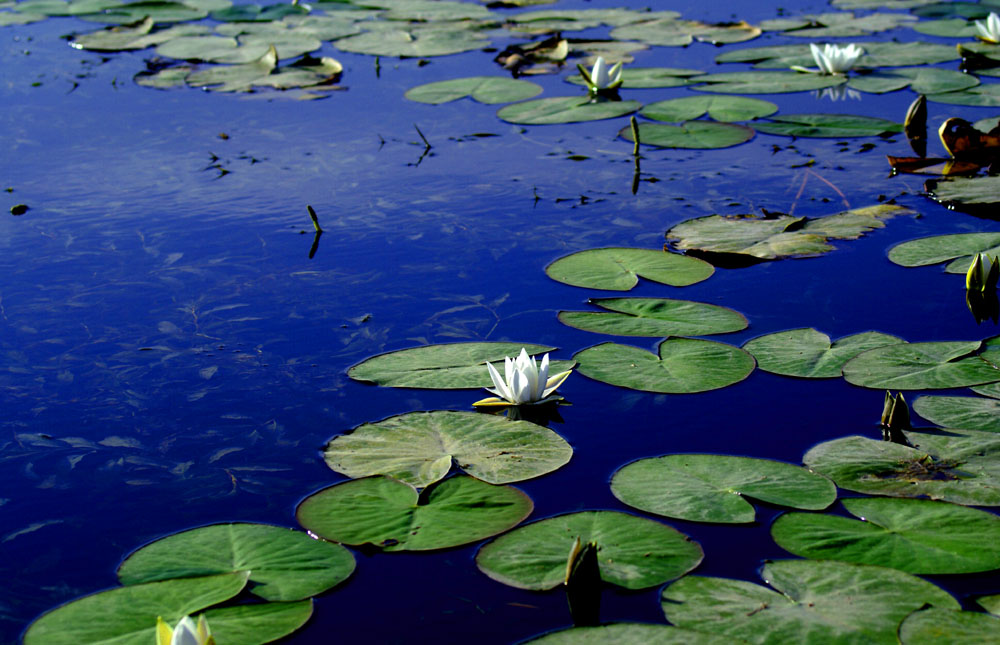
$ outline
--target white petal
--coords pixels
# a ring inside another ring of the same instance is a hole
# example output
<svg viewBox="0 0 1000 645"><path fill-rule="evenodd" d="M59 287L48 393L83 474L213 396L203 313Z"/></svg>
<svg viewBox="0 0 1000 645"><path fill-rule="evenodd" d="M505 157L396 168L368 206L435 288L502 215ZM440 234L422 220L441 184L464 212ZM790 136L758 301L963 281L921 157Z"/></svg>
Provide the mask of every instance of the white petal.
<svg viewBox="0 0 1000 645"><path fill-rule="evenodd" d="M621 81L622 73L622 63L618 61L611 69L609 73L609 85L613 85L617 84Z"/></svg>
<svg viewBox="0 0 1000 645"><path fill-rule="evenodd" d="M607 65L603 57L598 56L594 64L591 73L591 77L594 84L597 89L602 89L608 86L608 72Z"/></svg>
<svg viewBox="0 0 1000 645"><path fill-rule="evenodd" d="M185 616L175 627L172 636L171 645L200 645L195 624L191 617Z"/></svg>
<svg viewBox="0 0 1000 645"><path fill-rule="evenodd" d="M487 367L495 387L495 389L486 388L487 390L506 400L510 401L510 392L506 384L492 364L487 363Z"/></svg>
<svg viewBox="0 0 1000 645"><path fill-rule="evenodd" d="M510 385L516 372L515 360L510 357L505 357L505 382L507 385L509 391Z"/></svg>
<svg viewBox="0 0 1000 645"><path fill-rule="evenodd" d="M993 42L1000 41L1000 16L996 13L991 12L987 20L987 24L990 35Z"/></svg>
<svg viewBox="0 0 1000 645"><path fill-rule="evenodd" d="M545 389L542 394L542 398L547 397L559 387L566 379L571 374L572 370L568 370L552 376L547 380Z"/></svg>
<svg viewBox="0 0 1000 645"><path fill-rule="evenodd" d="M510 388L512 396L510 400L516 404L520 404L529 402L529 396L528 383L521 372L515 372L514 376L510 384Z"/></svg>
<svg viewBox="0 0 1000 645"><path fill-rule="evenodd" d="M536 390L532 396L535 400L545 397L544 390L547 384L549 364L549 355L545 354L542 359L538 372Z"/></svg>

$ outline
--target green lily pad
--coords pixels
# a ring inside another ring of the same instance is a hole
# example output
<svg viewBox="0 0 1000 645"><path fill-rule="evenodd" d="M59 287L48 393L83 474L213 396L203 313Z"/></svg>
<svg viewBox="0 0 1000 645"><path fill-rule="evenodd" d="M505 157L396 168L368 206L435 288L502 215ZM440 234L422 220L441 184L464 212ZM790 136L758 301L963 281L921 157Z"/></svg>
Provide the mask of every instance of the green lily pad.
<svg viewBox="0 0 1000 645"><path fill-rule="evenodd" d="M974 393L984 396L996 399L1000 399L1000 382L996 383L983 385L970 388Z"/></svg>
<svg viewBox="0 0 1000 645"><path fill-rule="evenodd" d="M561 311L557 314L560 322L575 328L593 332L626 336L696 336L734 332L747 328L748 322L743 315L729 308L691 301L657 298L597 298L588 302L609 311L597 312Z"/></svg>
<svg viewBox="0 0 1000 645"><path fill-rule="evenodd" d="M117 6L121 4L120 0L73 0L69 2L62 0L24 0L15 4L11 7L21 13L46 16L74 16L99 12L105 9Z"/></svg>
<svg viewBox="0 0 1000 645"><path fill-rule="evenodd" d="M146 0L124 4L118 4L100 12L77 15L78 18L94 22L122 25L139 21L148 18L157 24L185 22L199 20L208 16L208 10L197 8L184 3L159 0Z"/></svg>
<svg viewBox="0 0 1000 645"><path fill-rule="evenodd" d="M1000 106L1000 84L993 83L986 85L981 85L960 91L930 94L926 96L929 101L946 104L991 107Z"/></svg>
<svg viewBox="0 0 1000 645"><path fill-rule="evenodd" d="M523 589L544 590L563 584L568 556L576 538L582 543L596 542L601 580L629 589L649 588L679 577L696 567L704 557L701 547L687 536L664 524L651 520L613 511L586 511L552 517L523 526L483 546L475 558L479 569L489 577L504 584Z"/></svg>
<svg viewBox="0 0 1000 645"><path fill-rule="evenodd" d="M911 66L934 64L956 60L960 57L955 47L937 43L915 42L856 42L865 52L858 65L873 68ZM816 66L808 45L802 45L784 45L742 49L725 52L716 57L716 62L749 62L756 63L758 68L787 69L793 65L807 67Z"/></svg>
<svg viewBox="0 0 1000 645"><path fill-rule="evenodd" d="M991 257L1000 254L1000 233L988 233L984 232L930 236L902 243L891 248L888 254L889 259L896 264L908 267L925 266L950 261L945 270L949 273L965 275L975 256L983 252Z"/></svg>
<svg viewBox="0 0 1000 645"><path fill-rule="evenodd" d="M545 268L546 274L556 281L580 287L620 291L627 291L637 285L639 277L672 286L688 286L709 278L714 272L714 267L703 260L660 250L612 247L581 251L556 260Z"/></svg>
<svg viewBox="0 0 1000 645"><path fill-rule="evenodd" d="M773 589L741 580L695 576L688 576L668 586L662 593L662 606L668 620L677 626L740 638L752 643L795 643L799 645L871 645L875 644L896 645L896 629L905 616L927 604L948 609L959 609L957 601L942 589L917 577L894 569L829 561L781 560L766 563L760 575Z"/></svg>
<svg viewBox="0 0 1000 645"><path fill-rule="evenodd" d="M766 116L777 112L778 108L776 104L766 101L745 97L719 96L695 96L659 101L645 105L640 111L641 115L654 120L669 122L679 122L693 120L707 114L712 119L723 122L744 121Z"/></svg>
<svg viewBox="0 0 1000 645"><path fill-rule="evenodd" d="M305 6L292 3L285 4L260 5L252 4L242 4L212 11L211 15L212 19L222 22L265 22L276 21L290 15L309 14L309 9Z"/></svg>
<svg viewBox="0 0 1000 645"><path fill-rule="evenodd" d="M348 374L352 379L384 386L436 389L466 389L490 387L494 384L484 363L491 362L503 373L503 365L505 357L516 357L523 347L530 355L546 353L556 349L550 346L505 342L469 342L428 345L390 352L367 359L349 368ZM550 375L573 368L573 361L550 361Z"/></svg>
<svg viewBox="0 0 1000 645"><path fill-rule="evenodd" d="M542 92L541 86L527 81L501 77L479 76L429 83L412 88L405 93L405 98L417 102L431 104L440 104L468 97L481 103L492 104L520 101L531 98Z"/></svg>
<svg viewBox="0 0 1000 645"><path fill-rule="evenodd" d="M655 67L651 68L626 67L622 68L622 89L637 89L664 88L688 85L687 78L705 73L699 70ZM586 83L578 73L567 78L568 82L578 85L585 85Z"/></svg>
<svg viewBox="0 0 1000 645"><path fill-rule="evenodd" d="M993 594L995 595L983 596L975 599L976 604L978 605L994 616L1000 616L1000 594Z"/></svg>
<svg viewBox="0 0 1000 645"><path fill-rule="evenodd" d="M754 39L762 33L760 29L744 22L711 24L690 20L682 20L674 18L659 18L618 27L611 32L611 37L620 40L635 40L655 46L686 46L695 41L717 44L735 43Z"/></svg>
<svg viewBox="0 0 1000 645"><path fill-rule="evenodd" d="M576 627L549 633L525 642L540 645L605 645L612 643L619 645L737 645L743 641L735 642L730 638L666 625L642 623L614 623L590 627Z"/></svg>
<svg viewBox="0 0 1000 645"><path fill-rule="evenodd" d="M571 447L553 431L533 423L472 412L453 411L408 412L379 422L364 424L330 441L323 454L330 469L353 478L358 478L378 474L389 475L416 487L424 487L447 476L454 461L465 473L492 484L504 484L532 478L555 470L568 463L573 452Z"/></svg>
<svg viewBox="0 0 1000 645"><path fill-rule="evenodd" d="M891 30L911 22L915 22L919 19L910 15L894 13L873 13L858 17L850 12L831 12L819 14L810 14L793 17L761 21L760 28L770 31L783 31L785 35L799 37L823 39L838 37L865 36L873 33Z"/></svg>
<svg viewBox="0 0 1000 645"><path fill-rule="evenodd" d="M770 460L707 454L676 454L661 457L642 459L625 466L615 473L611 482L612 493L624 503L649 513L698 522L733 523L749 523L755 520L755 508L743 498L748 497L773 504L801 509L820 510L829 506L836 498L836 488L830 480L800 467Z"/></svg>
<svg viewBox="0 0 1000 645"><path fill-rule="evenodd" d="M645 123L639 124L640 143L665 148L704 149L716 149L729 147L741 144L753 138L755 132L751 128L736 124L697 120L685 122L678 126ZM629 125L619 131L618 136L634 142L633 133Z"/></svg>
<svg viewBox="0 0 1000 645"><path fill-rule="evenodd" d="M239 643L245 645L257 645L274 641L292 633L304 625L312 614L312 599L307 599L296 602L271 602L211 609L205 612L205 617L214 637L218 643Z"/></svg>
<svg viewBox="0 0 1000 645"><path fill-rule="evenodd" d="M592 102L588 96L575 96L538 99L512 104L500 109L497 114L499 118L510 123L534 125L582 122L614 118L635 112L641 107L641 103L634 101L614 101Z"/></svg>
<svg viewBox="0 0 1000 645"><path fill-rule="evenodd" d="M111 27L88 33L79 35L73 38L71 45L78 49L86 49L96 51L115 51L144 48L133 45L140 38L149 34L154 24L152 18L146 17L135 24Z"/></svg>
<svg viewBox="0 0 1000 645"><path fill-rule="evenodd" d="M1000 381L1000 369L983 354L975 354L983 343L977 341L905 343L875 348L862 353L846 363L843 368L843 375L849 383L870 388L899 390L922 389L940 389L984 384Z"/></svg>
<svg viewBox="0 0 1000 645"><path fill-rule="evenodd" d="M277 55L275 49L272 48L258 60L238 65L217 66L193 72L186 77L187 84L193 87L204 87L213 91L228 92L243 92L250 91L254 85L264 84L277 66Z"/></svg>
<svg viewBox="0 0 1000 645"><path fill-rule="evenodd" d="M387 20L431 22L438 21L454 21L480 19L488 19L493 16L486 7L467 2L458 2L447 0L367 0L359 4L375 7L383 7L388 10L381 15Z"/></svg>
<svg viewBox="0 0 1000 645"><path fill-rule="evenodd" d="M753 125L757 130L769 134L802 137L827 137L840 138L884 135L903 131L903 125L881 118L842 114L793 114L772 117L768 120L758 121Z"/></svg>
<svg viewBox="0 0 1000 645"><path fill-rule="evenodd" d="M929 18L936 18L958 16L972 19L985 18L990 11L990 5L996 4L987 0L981 3L977 3L961 1L947 2L937 2L914 8L911 13L920 17Z"/></svg>
<svg viewBox="0 0 1000 645"><path fill-rule="evenodd" d="M979 85L979 80L973 75L952 70L924 67L889 70L875 74L852 77L848 84L851 88L870 93L883 93L897 90L908 86L911 90L920 94L935 94L962 90Z"/></svg>
<svg viewBox="0 0 1000 645"><path fill-rule="evenodd" d="M1000 433L1000 400L993 398L942 396L922 396L913 401L913 408L916 413L938 426Z"/></svg>
<svg viewBox="0 0 1000 645"><path fill-rule="evenodd" d="M22 13L11 11L2 11L0 14L0 27L19 25L24 25L42 21L48 16L42 14L28 13Z"/></svg>
<svg viewBox="0 0 1000 645"><path fill-rule="evenodd" d="M154 73L140 73L133 77L134 82L141 86L159 89L165 89L181 87L187 87L186 78L195 68L184 64L183 66L171 67L165 68Z"/></svg>
<svg viewBox="0 0 1000 645"><path fill-rule="evenodd" d="M380 56L395 57L430 57L447 55L480 49L488 46L490 42L478 33L467 29L438 29L413 28L388 30L381 29L339 39L334 42L335 47L343 51Z"/></svg>
<svg viewBox="0 0 1000 645"><path fill-rule="evenodd" d="M885 566L916 574L953 574L982 572L1000 568L1000 517L988 512L939 501L883 498L853 498L842 500L843 506L860 521L840 516L803 513L788 513L781 516L772 524L771 533L776 543L784 549L801 557Z"/></svg>
<svg viewBox="0 0 1000 645"><path fill-rule="evenodd" d="M877 332L866 332L844 337L833 343L827 335L811 328L803 328L769 334L750 340L742 347L754 356L760 369L777 374L806 378L840 378L843 364L863 351L887 345L906 342L897 337Z"/></svg>
<svg viewBox="0 0 1000 645"><path fill-rule="evenodd" d="M326 488L306 498L297 508L296 515L299 523L310 531L326 539L353 545L371 544L387 551L415 551L441 549L472 543L507 530L524 520L534 507L529 497L517 489L506 486L494 486L468 476L458 476L443 480L429 486L420 493L410 485L390 477L379 476L348 481Z"/></svg>
<svg viewBox="0 0 1000 645"><path fill-rule="evenodd" d="M927 20L921 21L911 27L919 33L941 37L951 37L968 39L973 38L979 33L975 25L975 21L969 21L962 18L949 18L951 19L931 20Z"/></svg>
<svg viewBox="0 0 1000 645"><path fill-rule="evenodd" d="M659 343L658 356L640 348L608 342L581 351L573 357L580 363L578 372L596 380L625 388L660 393L693 393L723 388L743 380L753 371L755 363L751 355L736 347L711 341L681 338L672 338Z"/></svg>
<svg viewBox="0 0 1000 645"><path fill-rule="evenodd" d="M923 497L965 505L1000 506L1000 434L965 430L942 431L912 431L904 433L914 447L856 436L847 437L819 444L808 451L802 460L807 467L832 479L839 487L862 493L895 497Z"/></svg>
<svg viewBox="0 0 1000 645"><path fill-rule="evenodd" d="M984 176L982 177L960 177L936 179L927 182L926 189L931 197L942 204L953 207L981 208L995 206L1000 200L1000 176Z"/></svg>
<svg viewBox="0 0 1000 645"><path fill-rule="evenodd" d="M212 525L178 533L158 540L132 553L118 568L118 577L122 584L130 585L174 578L184 578L238 571L250 571L250 592L269 601L294 601L317 595L347 579L355 568L354 558L348 550L338 545L315 540L303 533L280 527L259 524L238 523Z"/></svg>
<svg viewBox="0 0 1000 645"><path fill-rule="evenodd" d="M846 77L833 75L810 74L795 72L774 72L749 71L709 74L690 78L691 83L704 83L690 88L698 91L739 94L769 94L808 91L837 86L846 82Z"/></svg>
<svg viewBox="0 0 1000 645"><path fill-rule="evenodd" d="M33 622L25 633L23 641L25 645L78 645L82 643L136 645L155 642L155 631L158 615L172 625L187 615L194 614L237 595L246 584L250 572L243 571L197 578L186 578L162 581L116 588L85 596L47 612Z"/></svg>
<svg viewBox="0 0 1000 645"><path fill-rule="evenodd" d="M900 642L904 645L929 645L943 643L966 644L973 645L995 641L1000 630L1000 618L983 613L931 607L911 614L902 622L899 631Z"/></svg>

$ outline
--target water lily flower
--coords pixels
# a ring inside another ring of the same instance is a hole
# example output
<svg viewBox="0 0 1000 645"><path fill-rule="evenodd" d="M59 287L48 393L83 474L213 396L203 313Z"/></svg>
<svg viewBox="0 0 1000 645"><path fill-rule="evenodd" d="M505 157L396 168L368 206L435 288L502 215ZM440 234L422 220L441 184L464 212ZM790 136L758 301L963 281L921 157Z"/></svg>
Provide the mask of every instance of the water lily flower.
<svg viewBox="0 0 1000 645"><path fill-rule="evenodd" d="M589 90L592 94L607 93L613 92L619 88L623 82L622 77L622 63L620 62L609 68L605 60L599 56L596 60L591 70L588 71L583 65L579 64L577 66L580 73L587 85Z"/></svg>
<svg viewBox="0 0 1000 645"><path fill-rule="evenodd" d="M972 291L985 292L995 290L1000 276L1000 263L995 255L992 259L983 252L976 255L966 275L966 286L967 290Z"/></svg>
<svg viewBox="0 0 1000 645"><path fill-rule="evenodd" d="M1000 43L1000 17L997 13L991 12L985 21L976 21L975 25L978 32L978 38L986 42L995 44Z"/></svg>
<svg viewBox="0 0 1000 645"><path fill-rule="evenodd" d="M548 377L549 361L548 353L543 357L539 366L523 347L517 359L505 357L505 373L502 377L492 364L487 363L487 368L495 387L486 390L498 396L488 398L475 402L473 406L505 406L543 403L559 399L552 394L565 380L570 375L571 369Z"/></svg>
<svg viewBox="0 0 1000 645"><path fill-rule="evenodd" d="M817 70L795 66L791 68L797 71L802 71L827 75L843 74L854 67L860 57L864 52L862 48L853 43L846 46L827 44L821 48L814 43L810 43L810 50L819 69Z"/></svg>
<svg viewBox="0 0 1000 645"><path fill-rule="evenodd" d="M211 633L203 613L199 618L197 624L188 616L182 618L173 629L160 617L157 618L156 637L156 645L215 645L214 638Z"/></svg>

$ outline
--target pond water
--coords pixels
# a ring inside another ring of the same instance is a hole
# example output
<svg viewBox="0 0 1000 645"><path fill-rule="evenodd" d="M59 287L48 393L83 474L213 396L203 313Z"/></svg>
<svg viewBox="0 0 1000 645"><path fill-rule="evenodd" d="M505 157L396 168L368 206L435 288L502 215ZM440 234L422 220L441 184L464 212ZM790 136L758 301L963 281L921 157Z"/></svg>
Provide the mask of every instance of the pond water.
<svg viewBox="0 0 1000 645"><path fill-rule="evenodd" d="M820 257L718 269L711 279L682 289L644 281L627 296L681 298L731 307L748 317L748 329L715 338L733 345L776 331L812 326L835 338L872 329L911 340L980 340L999 333L992 321L978 325L965 307L961 278L932 267L903 269L887 260L887 249L903 241L940 233L1000 231L998 222L948 210L923 196L923 176L891 176L884 155L911 155L906 138L794 139L760 133L742 147L710 151L643 149L638 190L633 194L632 144L616 137L628 118L568 125L516 126L497 119L496 107L462 100L435 106L406 101L402 93L419 83L502 72L487 51L425 59L380 58L322 47L344 65L343 90L322 101L277 100L274 94L228 95L191 89L155 90L133 84L150 51L103 54L71 49L61 35L96 28L76 18L54 18L1 30L5 206L27 204L27 214L0 218L0 374L5 412L0 435L0 642L13 642L32 619L62 602L118 584L114 570L128 552L163 535L215 522L248 521L296 527L294 508L306 495L345 479L324 465L321 450L329 438L363 423L414 410L468 409L483 393L371 387L348 379L347 368L375 354L424 344L499 339L553 345L560 360L609 338L561 325L556 312L582 309L588 297L618 295L559 284L544 274L546 264L571 252L605 246L661 247L665 230L691 217L771 211L818 217L891 199L916 211ZM797 465L811 445L850 434L878 437L883 391L858 388L841 379L799 380L758 371L736 386L699 394L667 395L626 390L573 374L559 390L572 403L552 427L575 448L571 463L550 475L517 484L535 503L531 520L586 509L627 510L607 486L613 472L631 460L670 453L709 452L784 460ZM355 553L358 568L347 582L316 598L313 618L287 642L512 642L571 624L563 592L526 592L494 582L476 570L476 545L425 554ZM737 527L668 520L703 546L706 556L696 573L756 581L763 560L789 556L769 538L769 525L782 509L758 503L758 522ZM833 102L809 92L768 96L784 112L846 112L901 121L915 94L906 90ZM714 55L733 48L802 42L777 33L721 49L705 43L636 52L634 65L715 70ZM664 622L657 591L627 592L609 587L604 591L602 619ZM712 2L681 9L686 19L759 21L779 15L763 2ZM984 574L935 579L960 597L1000 592L1000 576ZM993 110L929 103L929 128L952 116L980 120ZM569 65L560 74L532 77L548 96L578 94ZM682 87L622 91L623 98L647 102L698 94ZM313 235L305 205L313 205L325 232L310 258ZM784 15L829 11L825 3L805 2L783 8ZM632 4L604 1L558 3L557 8L602 8ZM900 29L866 38L915 40L918 34ZM610 338L653 351L660 339ZM521 38L497 34L499 49ZM930 155L946 154L932 137ZM604 26L581 35L607 37ZM427 155L415 124L432 145Z"/></svg>

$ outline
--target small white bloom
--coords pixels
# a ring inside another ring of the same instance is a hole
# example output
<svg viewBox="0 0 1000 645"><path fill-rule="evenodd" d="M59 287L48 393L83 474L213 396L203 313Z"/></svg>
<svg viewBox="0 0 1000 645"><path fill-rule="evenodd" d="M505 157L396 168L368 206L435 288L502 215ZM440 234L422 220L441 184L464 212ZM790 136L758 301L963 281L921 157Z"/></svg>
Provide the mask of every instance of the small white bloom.
<svg viewBox="0 0 1000 645"><path fill-rule="evenodd" d="M210 632L207 622L203 613L199 618L197 625L189 616L184 616L172 630L164 620L158 617L156 634L157 638L157 645L214 645L215 641Z"/></svg>
<svg viewBox="0 0 1000 645"><path fill-rule="evenodd" d="M825 75L841 74L853 68L864 51L860 47L853 43L843 47L832 44L826 44L822 49L814 43L810 43L810 50L819 69L819 73Z"/></svg>
<svg viewBox="0 0 1000 645"><path fill-rule="evenodd" d="M523 347L517 359L505 357L505 373L502 377L492 364L487 363L488 371L495 387L486 389L500 398L491 397L475 403L476 406L497 405L518 405L542 403L553 399L552 394L565 380L572 371L567 371L548 377L549 361L548 353L543 357L539 367L534 357L530 357Z"/></svg>
<svg viewBox="0 0 1000 645"><path fill-rule="evenodd" d="M593 66L589 71L581 65L577 66L591 93L599 93L603 91L610 92L618 88L622 83L622 63L619 62L609 68L605 60L599 56L596 60Z"/></svg>
<svg viewBox="0 0 1000 645"><path fill-rule="evenodd" d="M982 40L991 43L1000 43L1000 17L997 13L991 12L985 21L977 21L975 23L978 33L978 37Z"/></svg>

